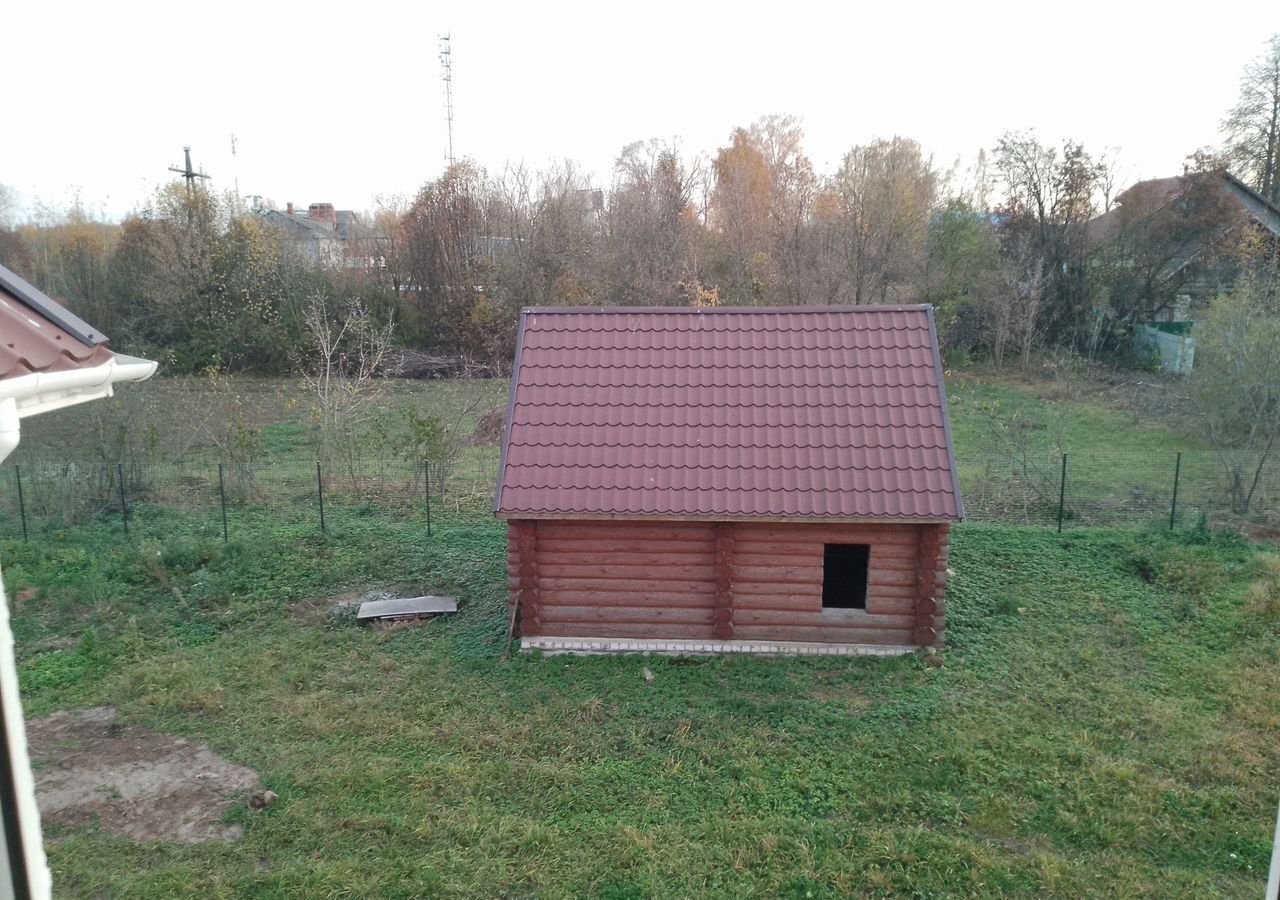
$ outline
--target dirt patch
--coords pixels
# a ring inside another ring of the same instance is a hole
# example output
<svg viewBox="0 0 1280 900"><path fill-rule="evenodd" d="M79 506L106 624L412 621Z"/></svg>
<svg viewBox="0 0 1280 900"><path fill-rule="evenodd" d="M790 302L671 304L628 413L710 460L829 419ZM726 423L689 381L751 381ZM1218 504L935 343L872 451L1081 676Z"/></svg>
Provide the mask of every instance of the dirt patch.
<svg viewBox="0 0 1280 900"><path fill-rule="evenodd" d="M466 442L468 446L477 447L497 446L501 443L505 429L506 405L493 407L481 416Z"/></svg>
<svg viewBox="0 0 1280 900"><path fill-rule="evenodd" d="M34 771L37 801L43 821L69 826L99 825L102 829L140 841L166 840L187 843L238 838L243 827L223 824L225 813L261 787L257 774L251 769L228 762L204 745L119 722L115 708L102 707L76 712L58 712L26 723Z"/></svg>

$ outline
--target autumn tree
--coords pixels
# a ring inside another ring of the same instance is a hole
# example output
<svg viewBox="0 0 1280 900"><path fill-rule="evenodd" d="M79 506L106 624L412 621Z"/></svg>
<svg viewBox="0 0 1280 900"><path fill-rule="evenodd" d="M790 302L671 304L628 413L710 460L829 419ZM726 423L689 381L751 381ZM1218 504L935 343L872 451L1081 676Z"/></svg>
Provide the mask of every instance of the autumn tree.
<svg viewBox="0 0 1280 900"><path fill-rule="evenodd" d="M774 292L778 302L797 304L809 302L811 291L812 248L810 229L812 207L818 191L818 180L811 162L802 149L803 133L799 119L793 116L769 115L757 120L750 128L752 140L760 148L770 176L769 237L779 282Z"/></svg>
<svg viewBox="0 0 1280 900"><path fill-rule="evenodd" d="M773 180L768 161L747 129L739 128L732 133L729 146L720 148L711 164L714 179L709 208L709 225L715 233L718 245L714 273L721 291L736 302L758 302L763 299L772 280L770 251L771 205L773 201Z"/></svg>
<svg viewBox="0 0 1280 900"><path fill-rule="evenodd" d="M938 176L915 140L896 137L853 148L844 158L831 186L839 208L837 230L843 256L846 280L843 299L854 304L895 302L910 299L922 286L929 222L937 198Z"/></svg>
<svg viewBox="0 0 1280 900"><path fill-rule="evenodd" d="M416 300L406 305L405 330L410 338L431 346L471 355L483 354L493 322L492 303L485 293L497 261L512 248L510 243L493 234L490 224L492 194L487 173L473 162L464 160L449 167L442 176L422 187L403 221L409 272Z"/></svg>
<svg viewBox="0 0 1280 900"><path fill-rule="evenodd" d="M1222 124L1226 147L1225 153L1234 171L1270 202L1280 204L1280 34L1275 34L1267 43L1267 48L1260 57L1246 66L1241 80L1239 97Z"/></svg>
<svg viewBox="0 0 1280 900"><path fill-rule="evenodd" d="M674 147L655 141L628 144L615 164L614 186L603 218L608 246L607 273L609 296L615 303L642 305L680 305L690 302L698 291L697 240L701 227L692 204L693 191L698 175L697 166L686 164Z"/></svg>

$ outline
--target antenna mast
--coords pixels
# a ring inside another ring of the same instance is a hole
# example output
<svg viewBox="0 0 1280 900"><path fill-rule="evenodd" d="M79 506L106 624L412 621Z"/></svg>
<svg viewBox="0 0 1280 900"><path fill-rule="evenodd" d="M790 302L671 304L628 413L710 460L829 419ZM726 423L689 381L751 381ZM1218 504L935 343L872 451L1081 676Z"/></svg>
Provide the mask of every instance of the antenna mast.
<svg viewBox="0 0 1280 900"><path fill-rule="evenodd" d="M238 180L237 137L232 132L230 139L231 154L233 158L233 165L234 187L237 204L239 206L240 198Z"/></svg>
<svg viewBox="0 0 1280 900"><path fill-rule="evenodd" d="M442 78L445 89L445 111L448 139L446 160L451 168L454 164L453 135L452 71L451 56L451 33L439 37L439 57L442 69Z"/></svg>

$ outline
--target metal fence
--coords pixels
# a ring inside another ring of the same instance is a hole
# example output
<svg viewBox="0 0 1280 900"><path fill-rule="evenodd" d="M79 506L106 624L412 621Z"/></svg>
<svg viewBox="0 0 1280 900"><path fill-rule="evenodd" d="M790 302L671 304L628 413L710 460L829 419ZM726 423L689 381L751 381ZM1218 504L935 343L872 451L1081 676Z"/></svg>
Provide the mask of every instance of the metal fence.
<svg viewBox="0 0 1280 900"><path fill-rule="evenodd" d="M185 520L229 539L250 528L299 527L326 530L352 516L375 514L414 517L428 526L431 518L483 513L492 500L498 470L498 454L486 451L449 462L362 461L348 465L297 462L244 465L123 463L113 464L41 461L0 467L0 538L25 539L43 530L95 523L108 525L125 534L137 517L182 514ZM1217 525L1230 520L1268 528L1280 528L1280 452L1270 459L1197 450L1178 453L1046 454L959 459L959 471L968 521L1055 527L1155 525L1182 528L1204 519Z"/></svg>

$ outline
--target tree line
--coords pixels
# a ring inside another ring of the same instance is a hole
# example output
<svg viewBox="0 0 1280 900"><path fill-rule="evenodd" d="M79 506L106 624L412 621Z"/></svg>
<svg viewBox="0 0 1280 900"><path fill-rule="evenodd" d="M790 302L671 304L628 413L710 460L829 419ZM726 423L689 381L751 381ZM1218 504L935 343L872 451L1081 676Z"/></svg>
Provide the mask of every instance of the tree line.
<svg viewBox="0 0 1280 900"><path fill-rule="evenodd" d="M1131 325L1167 301L1169 263L1193 241L1216 241L1223 255L1237 254L1232 208L1223 203L1211 180L1228 167L1271 202L1280 201L1280 35L1246 71L1239 101L1223 121L1223 145L1189 157L1191 188L1174 208L1126 202L1103 247L1089 225L1115 203L1115 161L1070 140L1050 144L1031 132L1008 132L963 172L939 167L915 140L897 135L850 148L833 172L818 172L805 152L802 127L796 118L772 114L736 130L711 154L690 154L669 142L642 141L623 148L604 187L569 161L539 170L516 164L492 173L467 160L452 166L409 198L386 200L364 217L368 236L338 264L321 265L283 231L233 198L175 182L120 224L98 221L78 204L61 216L0 229L0 259L104 330L120 348L159 354L174 371L291 371L314 347L307 320L319 303L337 316L354 304L378 326L393 323L396 343L499 368L511 358L519 308L535 305L802 305L931 302L946 345L1025 365L1036 347L1061 345L1091 356L1122 351Z"/></svg>

